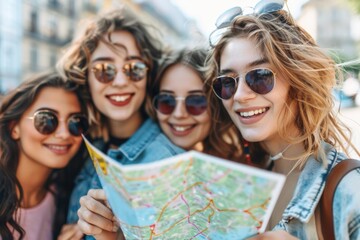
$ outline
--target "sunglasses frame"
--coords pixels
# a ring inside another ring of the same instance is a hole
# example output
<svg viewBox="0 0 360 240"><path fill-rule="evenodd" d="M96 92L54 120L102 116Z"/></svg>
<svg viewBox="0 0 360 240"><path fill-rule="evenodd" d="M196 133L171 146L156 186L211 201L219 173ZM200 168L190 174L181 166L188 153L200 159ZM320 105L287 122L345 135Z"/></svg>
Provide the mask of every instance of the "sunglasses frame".
<svg viewBox="0 0 360 240"><path fill-rule="evenodd" d="M76 113L71 115L65 120L60 119L54 111L48 110L39 110L32 114L34 115L26 118L32 120L33 120L34 127L40 134L45 135L49 135L54 133L58 127L60 122L66 121L67 123L67 129L72 136L77 137L81 136L81 135L86 133L89 127L88 121L87 117L83 114L79 113ZM41 113L46 113L55 117L56 121L55 128L48 133L45 133L39 130L36 126L36 117ZM76 116L84 118L84 119L87 124L86 129L78 135L73 133L70 126L71 122L70 121L74 118L72 117Z"/></svg>
<svg viewBox="0 0 360 240"><path fill-rule="evenodd" d="M190 94L185 97L179 96L175 97L174 95L161 93L154 97L152 102L154 107L156 111L162 114L167 115L171 115L174 111L176 108L178 100L179 101L184 101L186 112L187 110L187 113L193 116L198 116L202 114L207 111L207 109L208 105L206 97L204 94ZM200 113L196 114L191 113L189 110L190 107L186 104L186 99L194 96L200 96L205 98L206 104L206 108L202 111ZM167 96L172 97L175 101L175 105L170 113L166 113L162 112L157 108L155 102L162 96Z"/></svg>
<svg viewBox="0 0 360 240"><path fill-rule="evenodd" d="M94 65L91 69L97 81L101 83L109 83L115 80L116 75L117 75L119 70L118 69L114 63L105 62L101 62ZM122 68L122 71L131 81L138 82L142 80L146 77L147 72L149 68L145 62L146 61L142 61L138 60L139 61L132 61L124 64ZM106 73L108 66L111 66L114 73L110 80L104 80L100 78L102 77L97 77L97 73L98 71L102 73L107 75ZM143 64L144 68L140 70L144 70L144 75L140 78L136 78L131 75L134 73L134 66L136 66L136 64L141 64L139 63ZM99 66L106 66L104 67L97 67Z"/></svg>
<svg viewBox="0 0 360 240"><path fill-rule="evenodd" d="M269 93L274 89L276 82L276 73L270 69L268 68L255 68L240 74L235 77L227 75L220 75L213 79L211 86L214 93L219 99L224 100L228 100L232 98L236 92L238 87L238 82L242 79L244 80L246 84L250 89L252 91L257 94L264 95ZM271 88L268 92L264 93L259 93L253 90L246 80L246 75L251 72L258 70L266 70L271 72L273 76L273 83ZM218 79L223 77L226 77L231 79L235 82L234 87L234 93L228 98L223 98L217 94L215 89L214 86L214 82Z"/></svg>
<svg viewBox="0 0 360 240"><path fill-rule="evenodd" d="M213 40L215 37L219 37L220 34L220 36L225 32L223 31L219 32L217 36L213 35L218 32L220 30L222 30L230 26L233 21L237 16L248 15L253 15L251 14L257 15L271 13L276 12L284 8L284 5L287 4L287 0L260 0L252 9L252 13L248 13L244 14L244 12L242 8L238 6L234 7L231 8L222 13L217 19L215 23L216 29L211 32L209 36L209 43L210 47L214 48L219 39Z"/></svg>

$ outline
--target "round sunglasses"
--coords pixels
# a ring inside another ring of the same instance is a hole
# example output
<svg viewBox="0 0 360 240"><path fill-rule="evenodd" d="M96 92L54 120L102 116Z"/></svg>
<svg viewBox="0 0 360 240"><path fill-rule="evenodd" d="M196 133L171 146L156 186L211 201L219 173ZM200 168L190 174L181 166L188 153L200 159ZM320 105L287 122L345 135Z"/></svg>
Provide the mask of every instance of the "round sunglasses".
<svg viewBox="0 0 360 240"><path fill-rule="evenodd" d="M207 109L207 101L205 95L194 95L196 94L186 96L185 98L183 97L176 97L172 95L168 94L160 94L156 96L155 96L153 100L153 105L156 110L163 114L169 115L170 114L174 111L176 107L177 101L185 101L185 105L186 111L190 114L194 116L199 115L206 111Z"/></svg>
<svg viewBox="0 0 360 240"><path fill-rule="evenodd" d="M269 69L263 68L255 69L249 71L244 74L244 79L249 88L253 91L258 94L266 94L270 92L274 88L275 82L275 73ZM223 75L224 76L219 76L214 79L212 83L212 88L214 92L217 97L223 100L227 100L231 98L235 93L237 89L238 82L241 76L234 77Z"/></svg>
<svg viewBox="0 0 360 240"><path fill-rule="evenodd" d="M108 83L114 80L118 72L118 70L116 66L112 63L96 63L91 69L91 70L94 74L95 78L100 82L103 83ZM129 79L136 82L141 80L145 78L148 69L147 65L143 62L139 61L135 61L137 62L132 62L124 64L122 71Z"/></svg>
<svg viewBox="0 0 360 240"><path fill-rule="evenodd" d="M55 112L48 110L40 110L35 112L33 116L27 118L34 121L34 126L36 130L40 133L44 135L48 135L54 133L58 126L60 121ZM79 136L87 131L89 127L88 120L84 115L80 114L72 114L67 120L67 124L68 130L72 136Z"/></svg>

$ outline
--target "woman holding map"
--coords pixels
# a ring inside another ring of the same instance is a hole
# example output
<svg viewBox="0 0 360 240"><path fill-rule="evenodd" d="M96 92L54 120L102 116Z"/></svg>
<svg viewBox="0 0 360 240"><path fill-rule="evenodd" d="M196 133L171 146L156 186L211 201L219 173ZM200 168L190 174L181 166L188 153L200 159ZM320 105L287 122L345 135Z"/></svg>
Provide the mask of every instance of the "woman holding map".
<svg viewBox="0 0 360 240"><path fill-rule="evenodd" d="M3 98L0 109L0 223L0 239L6 240L13 239L26 239L30 240L45 239L81 239L83 234L75 224L64 225L66 221L66 215L69 199L74 183L74 178L84 162L84 148L81 135L85 133L88 127L85 103L81 100L79 91L68 83L55 72L47 72L34 76L21 84Z"/></svg>
<svg viewBox="0 0 360 240"><path fill-rule="evenodd" d="M206 90L214 104L219 104L219 109L224 108L241 134L240 142L252 149L249 156L255 162L252 152L263 152L273 171L284 174L287 178L282 195L276 206L268 228L274 230L258 237L262 239L282 239L293 236L302 239L322 239L321 216L318 203L323 191L327 175L336 164L347 158L339 149L349 154L348 147L353 147L359 156L359 151L352 145L349 136L349 131L337 118L333 106L332 91L340 74L334 61L321 50L307 32L300 27L283 8L283 1L261 1L254 9L254 13L243 16L240 8L232 8L220 16L216 25L218 29L211 34L210 41L212 48L209 60L208 84ZM347 174L340 183L335 193L333 203L333 217L336 239L360 239L360 192L355 183L360 182L360 172L355 170ZM221 119L225 125L229 122L228 118L218 112L213 113L216 119ZM221 34L217 35L219 29Z"/></svg>
<svg viewBox="0 0 360 240"><path fill-rule="evenodd" d="M171 143L161 131L157 124L149 118L145 110L145 103L146 95L158 69L158 62L162 56L161 46L158 40L151 36L147 28L135 16L124 10L117 10L103 14L87 25L85 31L73 41L60 62L58 66L67 78L83 86L84 96L88 97L89 108L94 112L92 119L91 141L96 147L121 164L125 165L152 162L181 153L183 150ZM77 179L75 189L71 197L68 218L68 223L74 223L78 221L77 211L80 207L79 201L80 197L86 195L90 188L101 188L100 183L91 159L89 158Z"/></svg>
<svg viewBox="0 0 360 240"><path fill-rule="evenodd" d="M190 50L184 49L180 51L170 52L164 57L156 79L150 87L154 91L149 92L148 111L153 118L158 120L161 128L166 135L174 144L187 150L193 149L221 157L234 160L240 155L236 144L229 144L230 140L234 141L233 136L230 131L233 124L220 128L224 134L220 137L215 132L211 130L210 114L211 110L203 91L204 77L204 64L207 52L202 49L198 49ZM92 234L98 237L110 235L105 231L110 231L113 225L109 223L109 219L113 219L114 217L110 209L101 203L107 200L103 190L90 190L87 196L82 197L80 200L81 207L78 212L79 218L79 225L86 234ZM228 142L224 142L224 136L227 136ZM105 239L112 239L108 237Z"/></svg>

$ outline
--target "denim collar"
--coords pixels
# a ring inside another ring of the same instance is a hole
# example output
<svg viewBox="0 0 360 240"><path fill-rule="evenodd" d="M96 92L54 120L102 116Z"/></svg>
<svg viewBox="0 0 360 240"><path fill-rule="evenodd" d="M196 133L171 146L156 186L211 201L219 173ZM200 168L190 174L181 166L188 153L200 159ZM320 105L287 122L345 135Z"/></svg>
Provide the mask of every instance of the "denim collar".
<svg viewBox="0 0 360 240"><path fill-rule="evenodd" d="M161 131L156 123L150 119L147 119L135 133L123 144L117 149L108 149L108 155L113 158L118 159L121 155L125 157L128 161L134 161L161 132Z"/></svg>
<svg viewBox="0 0 360 240"><path fill-rule="evenodd" d="M283 214L284 219L288 219L296 218L300 221L305 223L309 221L313 214L320 199L325 186L325 181L328 174L335 164L336 164L338 155L337 151L329 144L323 142L323 146L327 157L327 165L325 168L321 160L316 160L314 156L310 156L307 161L299 177L297 185L293 197L285 210Z"/></svg>

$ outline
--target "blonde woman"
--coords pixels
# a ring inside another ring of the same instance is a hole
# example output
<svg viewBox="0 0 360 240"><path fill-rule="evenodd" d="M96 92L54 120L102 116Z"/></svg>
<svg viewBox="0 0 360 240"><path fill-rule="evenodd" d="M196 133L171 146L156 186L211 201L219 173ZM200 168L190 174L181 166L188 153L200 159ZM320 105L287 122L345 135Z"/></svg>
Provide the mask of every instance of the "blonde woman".
<svg viewBox="0 0 360 240"><path fill-rule="evenodd" d="M223 31L219 35L217 29L210 37L212 47L209 65L207 91L212 102L219 105L219 111L213 113L216 119L221 119L224 124L229 122L229 116L240 132L242 144L251 150L249 157L253 161L260 159L253 154L267 156L265 165L273 166L272 171L285 174L287 178L284 189L271 218L269 228L277 231L265 233L262 237L312 239L322 239L321 224L321 215L318 205L330 170L339 162L347 158L343 152L348 153L348 147L354 147L350 141L348 131L336 116L333 106L332 91L336 83L337 69L335 62L322 51L306 31L296 24L286 11L282 10L284 1L261 1L251 14L243 15L240 8L233 8L220 17L216 25ZM360 182L360 172L355 170L346 175L340 183L335 193L333 204L333 217L336 239L360 239L360 194L355 183ZM225 109L228 115L218 114Z"/></svg>

